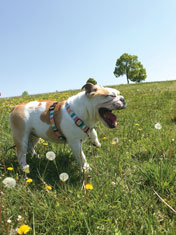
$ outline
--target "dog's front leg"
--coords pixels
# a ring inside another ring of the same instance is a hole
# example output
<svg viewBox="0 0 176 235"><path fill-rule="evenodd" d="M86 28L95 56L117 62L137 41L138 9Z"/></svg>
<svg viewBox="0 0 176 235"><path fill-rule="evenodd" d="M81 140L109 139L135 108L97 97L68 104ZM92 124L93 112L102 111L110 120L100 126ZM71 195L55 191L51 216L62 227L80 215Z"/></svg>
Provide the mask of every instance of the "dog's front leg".
<svg viewBox="0 0 176 235"><path fill-rule="evenodd" d="M83 151L82 150L82 141L77 139L78 140L73 140L74 139L70 140L67 140L68 144L72 150L73 153L76 158L76 159L78 163L81 168L82 172L85 167L86 170L90 170L89 164L87 162L86 156L85 156Z"/></svg>

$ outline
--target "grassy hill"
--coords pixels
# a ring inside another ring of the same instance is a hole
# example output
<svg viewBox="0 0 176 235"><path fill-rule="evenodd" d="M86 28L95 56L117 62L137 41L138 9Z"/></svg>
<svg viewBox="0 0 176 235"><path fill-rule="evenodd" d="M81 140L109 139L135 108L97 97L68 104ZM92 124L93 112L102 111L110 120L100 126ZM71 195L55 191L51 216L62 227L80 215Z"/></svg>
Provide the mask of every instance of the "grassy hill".
<svg viewBox="0 0 176 235"><path fill-rule="evenodd" d="M83 148L92 170L86 177L80 172L73 154L67 145L58 145L40 141L36 148L41 157L40 160L28 155L27 160L30 167L30 173L26 175L19 168L16 158L14 148L6 152L7 148L13 145L8 119L10 110L14 105L31 100L41 100L46 99L63 100L79 91L74 91L4 99L0 99L0 216L0 230L2 235L13 234L12 229L19 228L22 223L32 227L28 234L74 235L83 234L101 235L112 234L116 235L125 234L176 234L176 199L176 81L163 82L149 83L115 86L125 98L128 107L124 110L116 111L118 118L118 126L112 130L105 128L101 123L97 124L96 128L102 147L98 150L90 144L89 140L84 144ZM13 189L5 188L2 182L8 176L13 177L17 183ZM84 177L93 186L93 190L81 190ZM69 180L63 184L58 177L61 172L68 172ZM47 151L54 151L57 157L54 161L47 161L46 156ZM161 129L154 128L156 123L161 125ZM26 183L26 177L31 178L31 183ZM113 138L118 138L117 144Z"/></svg>

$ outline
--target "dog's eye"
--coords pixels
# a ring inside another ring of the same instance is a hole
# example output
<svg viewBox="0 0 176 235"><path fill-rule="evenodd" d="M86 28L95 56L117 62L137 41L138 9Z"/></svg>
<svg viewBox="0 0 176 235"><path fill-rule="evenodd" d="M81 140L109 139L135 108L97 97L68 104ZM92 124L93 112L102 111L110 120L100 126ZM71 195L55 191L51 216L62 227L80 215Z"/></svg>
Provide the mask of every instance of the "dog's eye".
<svg viewBox="0 0 176 235"><path fill-rule="evenodd" d="M114 95L107 95L104 97L117 97Z"/></svg>

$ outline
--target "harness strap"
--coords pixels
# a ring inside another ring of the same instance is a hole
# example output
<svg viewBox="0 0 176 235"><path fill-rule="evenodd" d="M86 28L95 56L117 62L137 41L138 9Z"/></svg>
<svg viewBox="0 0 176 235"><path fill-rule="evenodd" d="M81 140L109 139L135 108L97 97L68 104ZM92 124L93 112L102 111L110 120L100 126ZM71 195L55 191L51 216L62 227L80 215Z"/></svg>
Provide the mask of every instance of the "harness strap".
<svg viewBox="0 0 176 235"><path fill-rule="evenodd" d="M50 106L49 110L50 114L50 122L53 130L57 136L60 140L65 140L67 139L63 136L61 134L57 128L55 124L54 117L54 111L55 107L58 103L59 102L55 102Z"/></svg>
<svg viewBox="0 0 176 235"><path fill-rule="evenodd" d="M69 104L66 102L65 107L67 111L70 116L74 121L77 126L82 129L83 133L84 131L88 136L89 138L89 133L90 129L84 122L84 121L79 118L71 109Z"/></svg>

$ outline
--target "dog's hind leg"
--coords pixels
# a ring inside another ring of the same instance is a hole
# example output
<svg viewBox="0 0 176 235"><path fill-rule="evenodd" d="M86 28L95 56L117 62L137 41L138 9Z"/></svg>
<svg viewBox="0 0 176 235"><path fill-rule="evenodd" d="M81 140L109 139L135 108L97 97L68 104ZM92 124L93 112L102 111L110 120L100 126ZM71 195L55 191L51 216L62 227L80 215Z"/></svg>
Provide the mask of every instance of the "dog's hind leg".
<svg viewBox="0 0 176 235"><path fill-rule="evenodd" d="M17 156L19 164L22 170L27 164L26 161L26 157L28 145L28 136L26 136L28 135L24 136L22 142L20 142L14 138L14 140L16 144L17 152Z"/></svg>
<svg viewBox="0 0 176 235"><path fill-rule="evenodd" d="M29 153L37 157L38 159L39 157L40 156L36 153L34 148L37 143L39 139L39 138L31 134L30 133L28 144L28 153Z"/></svg>
<svg viewBox="0 0 176 235"><path fill-rule="evenodd" d="M10 117L10 125L12 130L13 136L14 141L16 145L17 158L21 168L23 169L26 164L26 155L28 146L28 142L29 132L26 131L25 119L24 115L22 115L23 108L17 108L16 107L17 111L14 109L11 114Z"/></svg>

